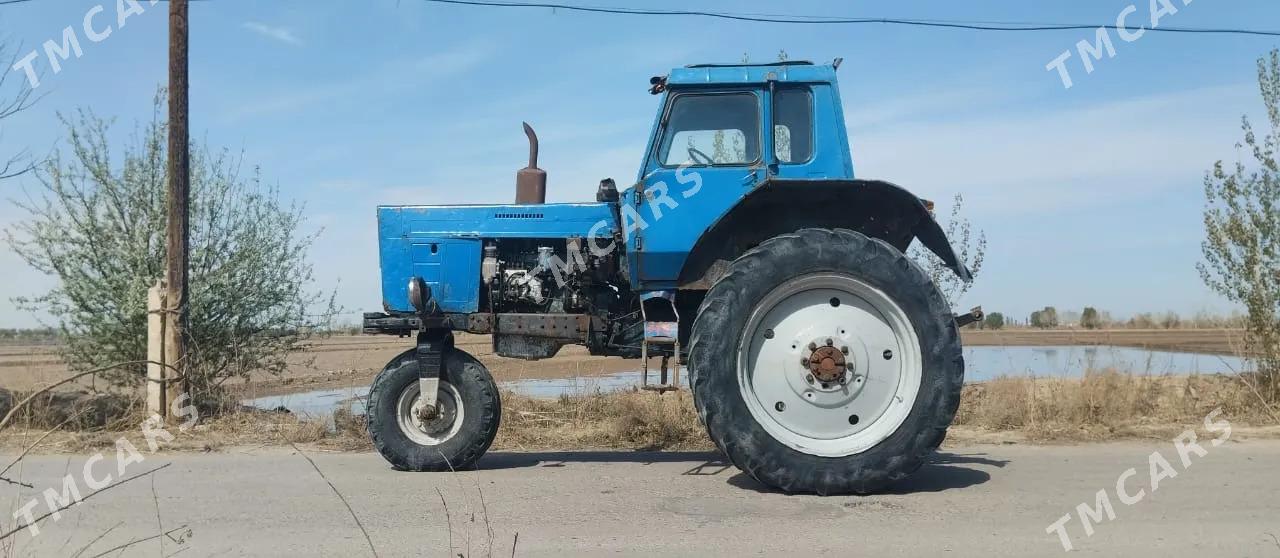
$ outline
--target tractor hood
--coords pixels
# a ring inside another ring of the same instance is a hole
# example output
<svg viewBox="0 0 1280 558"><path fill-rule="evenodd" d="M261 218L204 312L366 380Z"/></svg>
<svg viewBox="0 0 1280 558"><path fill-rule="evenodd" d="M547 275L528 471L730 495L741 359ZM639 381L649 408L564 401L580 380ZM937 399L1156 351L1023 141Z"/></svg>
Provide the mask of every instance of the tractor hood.
<svg viewBox="0 0 1280 558"><path fill-rule="evenodd" d="M387 312L406 313L414 311L405 288L411 278L420 277L431 290L440 309L446 312L476 312L479 304L481 252L484 242L491 239L527 239L550 240L578 237L612 237L617 227L611 204L605 203L578 203L574 204L528 204L429 206L378 206L379 249L384 307Z"/></svg>
<svg viewBox="0 0 1280 558"><path fill-rule="evenodd" d="M461 205L417 206L378 206L379 237L384 240L426 238L532 238L611 237L617 226L609 203L554 203L550 204Z"/></svg>

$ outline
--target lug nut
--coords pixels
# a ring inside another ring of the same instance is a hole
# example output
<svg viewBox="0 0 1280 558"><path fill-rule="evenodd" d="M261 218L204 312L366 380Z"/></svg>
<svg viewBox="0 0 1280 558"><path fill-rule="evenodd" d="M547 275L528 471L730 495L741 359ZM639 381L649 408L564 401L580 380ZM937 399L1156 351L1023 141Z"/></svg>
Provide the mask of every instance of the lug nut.
<svg viewBox="0 0 1280 558"><path fill-rule="evenodd" d="M801 366L805 367L809 366L809 362L808 358L802 356L801 361Z"/></svg>
<svg viewBox="0 0 1280 558"><path fill-rule="evenodd" d="M816 350L817 348L817 346L815 342L810 342L808 346L809 350Z"/></svg>
<svg viewBox="0 0 1280 558"><path fill-rule="evenodd" d="M841 349L842 354L847 355L850 353L849 348L846 346L842 346Z"/></svg>
<svg viewBox="0 0 1280 558"><path fill-rule="evenodd" d="M829 338L827 338L825 344L828 346L833 346L833 339Z"/></svg>
<svg viewBox="0 0 1280 558"><path fill-rule="evenodd" d="M812 374L808 374L807 376L806 374L806 382L810 384L813 384L815 380L814 376Z"/></svg>
<svg viewBox="0 0 1280 558"><path fill-rule="evenodd" d="M854 368L854 363L852 362L847 362L846 365L846 369L852 371Z"/></svg>

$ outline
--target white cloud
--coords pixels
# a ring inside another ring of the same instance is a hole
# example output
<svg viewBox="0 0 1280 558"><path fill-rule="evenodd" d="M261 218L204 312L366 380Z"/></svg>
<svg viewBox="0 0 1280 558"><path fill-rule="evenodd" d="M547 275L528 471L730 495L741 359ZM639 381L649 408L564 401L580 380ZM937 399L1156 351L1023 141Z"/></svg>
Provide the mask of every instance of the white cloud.
<svg viewBox="0 0 1280 558"><path fill-rule="evenodd" d="M991 212L1052 211L1066 204L1076 206L1151 197L1174 187L1190 186L1197 193L1202 174L1217 159L1234 157L1231 146L1239 139L1238 116L1254 108L1254 88L1244 85L1198 89L1067 108L1035 107L1021 111L972 111L959 105L952 118L939 120L917 118L910 114L881 118L881 124L861 134L856 122L847 117L856 170L861 177L889 179L927 197L964 193L975 211ZM892 110L865 109L853 114L893 114Z"/></svg>
<svg viewBox="0 0 1280 558"><path fill-rule="evenodd" d="M854 132L870 130L902 123L922 120L926 117L935 118L950 114L954 115L958 109L969 110L980 107L992 107L1009 100L1012 96L1008 91L973 88L957 88L947 87L940 90L927 93L892 97L872 104L849 107L846 112L845 119L849 130Z"/></svg>
<svg viewBox="0 0 1280 558"><path fill-rule="evenodd" d="M497 46L486 42L472 42L452 49L414 58L399 58L388 60L361 75L344 77L326 82L315 83L304 89L290 88L274 93L263 94L255 90L248 101L237 103L221 114L219 119L223 124L232 125L248 119L294 112L320 104L327 104L342 99L367 98L371 90L389 96L397 92L419 88L424 80L434 82L450 76L465 73L484 63L497 53Z"/></svg>
<svg viewBox="0 0 1280 558"><path fill-rule="evenodd" d="M249 30L263 36L277 41L296 46L303 46L303 41L290 29L286 27L276 26L272 26L254 21L250 21L242 24L242 28Z"/></svg>
<svg viewBox="0 0 1280 558"><path fill-rule="evenodd" d="M447 51L432 53L410 61L397 63L408 65L412 71L424 73L431 77L436 78L461 74L478 66L498 53L497 45L487 42L475 42ZM396 72L400 73L401 69L397 67Z"/></svg>

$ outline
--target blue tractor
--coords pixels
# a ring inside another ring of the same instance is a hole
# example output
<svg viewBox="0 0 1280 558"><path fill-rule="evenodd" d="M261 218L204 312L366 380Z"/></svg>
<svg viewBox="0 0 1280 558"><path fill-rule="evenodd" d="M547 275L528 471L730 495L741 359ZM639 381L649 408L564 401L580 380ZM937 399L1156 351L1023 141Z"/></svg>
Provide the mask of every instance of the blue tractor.
<svg viewBox="0 0 1280 558"><path fill-rule="evenodd" d="M941 443L958 407L964 369L958 328L979 317L978 311L956 316L924 270L904 254L911 242L920 241L965 281L971 278L931 214L931 203L889 182L855 179L836 78L838 61L821 66L807 62L687 66L650 80L650 91L662 99L634 185L621 191L610 178L600 182L595 202L545 204L546 173L537 168L537 139L529 126L530 167L518 171L516 203L508 205L380 206L378 220L384 312L364 315L365 333L416 335L417 345L391 361L375 379L368 399L368 425L375 447L395 468L416 471L472 468L494 440L501 414L498 388L484 364L453 345L453 331L490 334L497 355L526 359L550 359L566 344L585 345L592 354L641 359L645 389L677 390L683 362L697 410L712 440L736 466L765 484L790 492L869 493L914 472ZM649 382L649 358L662 358L656 380Z"/></svg>

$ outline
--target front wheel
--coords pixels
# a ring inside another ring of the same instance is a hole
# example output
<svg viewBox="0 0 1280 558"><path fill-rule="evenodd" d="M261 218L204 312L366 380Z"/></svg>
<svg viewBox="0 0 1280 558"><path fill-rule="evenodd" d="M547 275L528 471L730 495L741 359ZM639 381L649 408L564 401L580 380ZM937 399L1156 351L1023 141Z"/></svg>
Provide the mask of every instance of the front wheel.
<svg viewBox="0 0 1280 558"><path fill-rule="evenodd" d="M888 244L848 230L807 229L770 239L737 259L707 294L692 330L690 365L696 406L712 439L737 467L764 483L790 492L865 493L876 491L916 470L941 442L957 408L964 374L959 336L948 305L921 268Z"/></svg>
<svg viewBox="0 0 1280 558"><path fill-rule="evenodd" d="M368 398L368 426L374 448L397 469L416 471L442 471L473 468L495 438L501 414L501 407L497 387L485 366L465 351L449 348L443 358L437 396L438 412L431 416L424 416L420 395L417 364L409 352L393 360L375 379Z"/></svg>

